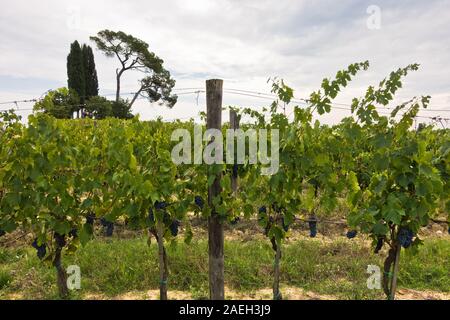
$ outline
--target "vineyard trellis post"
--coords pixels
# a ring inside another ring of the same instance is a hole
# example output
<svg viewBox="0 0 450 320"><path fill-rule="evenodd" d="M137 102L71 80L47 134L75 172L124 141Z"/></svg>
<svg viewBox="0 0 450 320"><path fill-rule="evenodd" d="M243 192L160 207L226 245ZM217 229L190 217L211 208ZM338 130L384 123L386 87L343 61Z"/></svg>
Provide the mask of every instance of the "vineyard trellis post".
<svg viewBox="0 0 450 320"><path fill-rule="evenodd" d="M237 160L235 160L233 167L233 172L231 180L231 184L232 190L235 196L236 196L238 187L237 167ZM234 110L230 110L230 128L235 130L239 129L239 118L237 112Z"/></svg>
<svg viewBox="0 0 450 320"><path fill-rule="evenodd" d="M211 209L211 214L208 219L208 239L209 261L209 288L211 300L224 300L224 238L223 225L221 222L219 214L215 211L213 204L213 198L220 196L221 190L220 182L221 178L221 173L216 173L216 177L213 183L208 188L208 203ZM217 79L206 80L207 129L216 129L221 130L222 123L222 107L223 85L223 80ZM209 167L212 168L214 164Z"/></svg>

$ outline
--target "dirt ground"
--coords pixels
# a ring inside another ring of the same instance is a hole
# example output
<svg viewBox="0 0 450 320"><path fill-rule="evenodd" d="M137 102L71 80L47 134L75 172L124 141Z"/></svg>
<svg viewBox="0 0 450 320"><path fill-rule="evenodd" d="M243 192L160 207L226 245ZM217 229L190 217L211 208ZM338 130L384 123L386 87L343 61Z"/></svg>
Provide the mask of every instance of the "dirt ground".
<svg viewBox="0 0 450 320"><path fill-rule="evenodd" d="M147 291L137 291L129 292L112 297L106 297L100 294L88 294L83 297L84 299L93 300L103 300L107 299L112 300L155 300L159 299L159 290L149 290ZM450 300L450 293L444 293L429 291L420 291L408 289L399 289L396 296L396 300ZM281 289L284 299L289 300L337 300L337 298L329 295L322 295L310 291L306 291L300 288L292 287L282 287ZM261 289L251 293L241 293L225 288L226 295L226 299L233 300L272 300L272 289L270 288ZM168 294L170 300L188 300L193 299L192 295L188 292L170 290Z"/></svg>

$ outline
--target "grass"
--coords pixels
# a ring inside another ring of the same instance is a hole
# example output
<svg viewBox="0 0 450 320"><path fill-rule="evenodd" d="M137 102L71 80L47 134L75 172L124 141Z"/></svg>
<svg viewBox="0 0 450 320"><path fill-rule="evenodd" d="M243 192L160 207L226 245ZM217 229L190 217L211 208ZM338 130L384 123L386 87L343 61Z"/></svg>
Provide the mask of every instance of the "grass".
<svg viewBox="0 0 450 320"><path fill-rule="evenodd" d="M3 270L0 270L0 290L1 290L7 287L11 281L12 279L11 275L7 271Z"/></svg>
<svg viewBox="0 0 450 320"><path fill-rule="evenodd" d="M382 266L383 256L372 254L367 244L361 241L338 238L331 243L309 238L284 245L281 270L282 274L281 280L282 284L300 288L320 294L332 295L342 299L376 299L383 298L382 290L369 290L366 286L368 264ZM64 255L64 266L75 264L80 266L82 274L82 290L72 291L72 298L77 299L89 293L97 293L110 297L133 291L141 291L158 288L159 278L157 250L154 242L149 248L144 238L128 239L96 239L73 255ZM57 299L54 269L37 259L32 248L20 248L10 249L0 248L0 300L15 294L24 299ZM225 277L227 287L239 292L250 292L264 288L270 288L272 284L273 251L267 241L252 240L247 242L237 241L228 241L225 245ZM450 241L442 239L427 239L415 256L403 250L400 265L399 287L422 290L430 290L450 292ZM196 300L206 298L208 294L208 269L207 242L203 239L188 245L181 242L167 247L170 266L169 290L189 291Z"/></svg>

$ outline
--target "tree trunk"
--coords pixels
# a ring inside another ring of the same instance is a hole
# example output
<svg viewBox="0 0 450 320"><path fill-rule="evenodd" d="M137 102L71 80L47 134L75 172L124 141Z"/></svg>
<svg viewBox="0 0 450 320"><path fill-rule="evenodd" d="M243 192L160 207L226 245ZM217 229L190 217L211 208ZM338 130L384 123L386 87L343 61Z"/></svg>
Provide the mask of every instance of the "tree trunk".
<svg viewBox="0 0 450 320"><path fill-rule="evenodd" d="M397 280L399 264L400 255L401 251L401 247L400 244L397 244L393 270L392 281L391 285L390 300L395 300L395 296L397 287Z"/></svg>
<svg viewBox="0 0 450 320"><path fill-rule="evenodd" d="M53 265L56 269L57 273L57 284L60 298L63 299L67 299L69 295L67 284L67 275L64 269L61 264L61 254L62 248L58 246L57 246L54 259L53 261Z"/></svg>
<svg viewBox="0 0 450 320"><path fill-rule="evenodd" d="M276 243L276 250L274 264L274 273L273 294L273 300L282 300L282 295L279 288L280 278L280 269L281 251L281 247L280 243Z"/></svg>
<svg viewBox="0 0 450 320"><path fill-rule="evenodd" d="M129 105L130 109L131 107L134 103L142 91L143 89L143 87L141 87L135 94L132 99Z"/></svg>
<svg viewBox="0 0 450 320"><path fill-rule="evenodd" d="M118 103L120 99L120 78L122 74L123 70L122 70L118 72L117 71L116 80L116 103Z"/></svg>
<svg viewBox="0 0 450 320"><path fill-rule="evenodd" d="M397 280L399 257L401 249L400 245L395 241L389 251L384 263L383 284L383 289L386 296L388 300L394 300L395 296L395 292L397 284ZM391 268L393 270L391 273Z"/></svg>
<svg viewBox="0 0 450 320"><path fill-rule="evenodd" d="M157 222L157 239L158 245L159 261L160 283L160 300L168 300L167 293L167 280L168 272L166 252L164 246L164 226L162 222Z"/></svg>

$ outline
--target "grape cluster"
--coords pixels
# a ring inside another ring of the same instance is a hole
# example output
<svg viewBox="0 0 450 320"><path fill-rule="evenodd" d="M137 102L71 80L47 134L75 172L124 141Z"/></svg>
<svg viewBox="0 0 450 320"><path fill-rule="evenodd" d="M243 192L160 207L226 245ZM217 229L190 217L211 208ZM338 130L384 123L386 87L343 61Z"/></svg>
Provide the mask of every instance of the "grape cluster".
<svg viewBox="0 0 450 320"><path fill-rule="evenodd" d="M114 227L114 223L106 220L103 216L100 221L102 225L105 229L105 234L107 237L111 237L113 235Z"/></svg>
<svg viewBox="0 0 450 320"><path fill-rule="evenodd" d="M168 204L164 201L156 201L154 205L155 209L159 210L163 210L167 208L168 206Z"/></svg>
<svg viewBox="0 0 450 320"><path fill-rule="evenodd" d="M310 220L308 222L310 233L310 237L312 238L316 237L317 233L317 220L313 217L314 218L310 218Z"/></svg>
<svg viewBox="0 0 450 320"><path fill-rule="evenodd" d="M399 230L398 236L397 238L400 244L403 248L408 248L412 244L414 236L414 234L410 229L403 227Z"/></svg>
<svg viewBox="0 0 450 320"><path fill-rule="evenodd" d="M240 221L240 217L238 216L236 217L232 220L230 222L231 225L235 225Z"/></svg>
<svg viewBox="0 0 450 320"><path fill-rule="evenodd" d="M375 249L374 252L376 254L380 253L379 252L382 248L384 243L384 239L381 237L380 236L377 240L377 244Z"/></svg>
<svg viewBox="0 0 450 320"><path fill-rule="evenodd" d="M39 245L38 246L38 242L37 237L33 242L31 246L37 250L37 255L40 260L41 260L45 257L46 253L46 246L45 244Z"/></svg>
<svg viewBox="0 0 450 320"><path fill-rule="evenodd" d="M258 222L262 223L265 219L267 215L267 211L266 206L263 206L258 209Z"/></svg>
<svg viewBox="0 0 450 320"><path fill-rule="evenodd" d="M201 209L203 209L204 203L203 198L200 196L195 196L195 197L194 201L197 206Z"/></svg>
<svg viewBox="0 0 450 320"><path fill-rule="evenodd" d="M108 237L112 237L114 229L114 225L113 223L109 223L106 228L105 235Z"/></svg>
<svg viewBox="0 0 450 320"><path fill-rule="evenodd" d="M348 231L346 234L346 236L348 239L352 239L356 237L357 233L357 231L355 230L350 230L352 231Z"/></svg>
<svg viewBox="0 0 450 320"><path fill-rule="evenodd" d="M91 212L92 213L89 213L86 217L86 223L90 225L93 225L95 220L95 214Z"/></svg>
<svg viewBox="0 0 450 320"><path fill-rule="evenodd" d="M174 237L178 235L179 227L181 223L179 220L175 219L171 222L169 228L171 232L172 236L174 236Z"/></svg>
<svg viewBox="0 0 450 320"><path fill-rule="evenodd" d="M78 235L78 230L75 228L74 228L67 234L71 237L76 238Z"/></svg>
<svg viewBox="0 0 450 320"><path fill-rule="evenodd" d="M0 237L4 236L6 233L4 230L0 229Z"/></svg>
<svg viewBox="0 0 450 320"><path fill-rule="evenodd" d="M55 233L54 236L56 242L58 247L62 248L63 247L66 245L65 235L62 235L58 233Z"/></svg>

